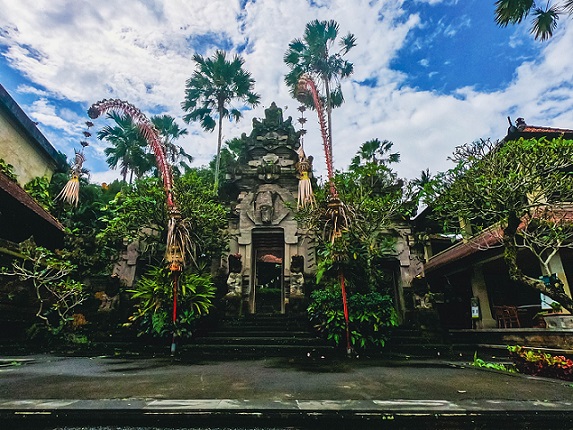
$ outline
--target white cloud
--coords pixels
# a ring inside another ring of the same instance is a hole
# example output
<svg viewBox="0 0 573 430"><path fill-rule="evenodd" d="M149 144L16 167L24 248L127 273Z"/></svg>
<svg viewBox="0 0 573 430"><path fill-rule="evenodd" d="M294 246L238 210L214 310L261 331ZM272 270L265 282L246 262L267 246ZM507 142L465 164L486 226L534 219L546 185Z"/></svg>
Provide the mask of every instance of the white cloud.
<svg viewBox="0 0 573 430"><path fill-rule="evenodd" d="M404 86L406 74L390 69L390 63L400 50L432 41L409 41L412 30L425 25L424 17L407 11L407 2L400 0L332 0L311 6L307 0L279 0L249 1L243 10L238 0L101 1L73 0L0 0L0 44L6 48L2 55L36 86L21 86L20 90L40 98L26 110L58 148L69 153L79 140L86 118L56 104L59 99L79 103L84 111L93 102L106 98L125 98L148 114L167 113L177 118L189 131L189 136L180 142L186 151L194 156L197 164L206 164L215 153L216 134L203 132L197 124L184 125L180 103L183 99L185 82L195 68L191 58L195 51L211 56L216 46L197 44L203 39L237 46L245 45L245 65L256 81L256 89L261 95L261 106L253 111L246 111L243 121L224 124L224 137L231 138L250 131L252 118L265 116L263 109L275 101L279 107L286 107L285 116L298 117L297 103L291 99L282 81L287 69L282 60L290 40L302 36L305 24L314 19L335 19L340 25L341 34L354 33L359 43L347 56L355 65L355 75L342 83L346 103L333 113L335 168L345 168L361 143L372 138L391 139L403 157L398 169L400 175L412 178L428 167L434 172L448 167L447 157L456 145L482 137L502 138L507 128L506 116L523 116L531 124L573 127L572 90L569 80L573 73L573 63L567 54L573 50L573 31L571 27L543 46L542 54L535 63L524 63L516 71L514 80L507 88L483 94L470 87L460 89L452 96L430 91L420 91ZM307 111L309 133L304 140L307 153L315 156L315 168L324 175L322 149L314 112ZM94 139L88 150L88 162L104 161L103 143ZM91 178L109 181L110 172L96 171ZM378 82L375 88L357 85L366 80ZM429 4L455 4L455 1L425 0ZM439 27L441 33L455 34L456 29ZM470 19L465 17L460 26L470 26ZM518 36L512 36L514 45L520 43ZM62 130L62 137L56 138L56 129ZM101 127L106 121L99 119L96 126Z"/></svg>

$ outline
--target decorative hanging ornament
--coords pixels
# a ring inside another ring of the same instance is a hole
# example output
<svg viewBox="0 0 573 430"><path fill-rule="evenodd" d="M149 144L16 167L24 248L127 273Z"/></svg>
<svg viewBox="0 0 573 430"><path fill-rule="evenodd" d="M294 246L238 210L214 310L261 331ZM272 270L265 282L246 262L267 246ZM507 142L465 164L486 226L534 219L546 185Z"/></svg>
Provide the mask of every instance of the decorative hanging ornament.
<svg viewBox="0 0 573 430"><path fill-rule="evenodd" d="M301 117L297 120L301 124L300 137L300 142L301 144L297 152L299 159L296 168L299 175L298 194L298 209L308 207L314 208L316 202L312 188L311 178L312 170L312 157L306 157L304 150L304 136L306 131L303 127L306 122L304 115L305 108L302 104L298 109L301 113Z"/></svg>
<svg viewBox="0 0 573 430"><path fill-rule="evenodd" d="M82 147L81 151L75 150L74 164L72 165L70 173L71 177L56 197L56 198L75 206L79 203L80 177L84 173L83 164L86 160L84 153L85 147L90 146L88 142L83 139L80 143ZM84 130L83 134L85 138L90 138L91 134L88 130ZM86 121L86 125L88 129L94 125L91 121Z"/></svg>

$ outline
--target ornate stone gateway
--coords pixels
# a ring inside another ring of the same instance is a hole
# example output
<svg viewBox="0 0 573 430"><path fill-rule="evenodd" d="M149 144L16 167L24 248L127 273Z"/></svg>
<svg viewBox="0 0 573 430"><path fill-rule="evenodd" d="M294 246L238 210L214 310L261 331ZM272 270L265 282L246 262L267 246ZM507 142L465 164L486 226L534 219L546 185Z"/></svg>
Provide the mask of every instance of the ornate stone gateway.
<svg viewBox="0 0 573 430"><path fill-rule="evenodd" d="M229 225L231 260L236 261L239 257L242 264L239 271L229 266L229 293L226 297L241 300L250 313L287 313L292 304L303 299L305 294L303 273L309 274L315 272L314 244L312 239L293 217L292 208L296 207L299 179L297 165L299 161L300 133L295 130L290 117L283 121L282 110L273 103L265 112L265 119L253 119L253 129L250 135L243 134L240 139L242 146L241 156L236 164L228 168L226 189L234 201Z"/></svg>

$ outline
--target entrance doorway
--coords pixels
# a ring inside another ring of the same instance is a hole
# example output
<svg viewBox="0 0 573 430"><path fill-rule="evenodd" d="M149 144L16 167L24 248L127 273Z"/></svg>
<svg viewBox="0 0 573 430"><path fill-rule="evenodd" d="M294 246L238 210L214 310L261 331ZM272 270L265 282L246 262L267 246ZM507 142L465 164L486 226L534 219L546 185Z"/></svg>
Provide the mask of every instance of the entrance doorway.
<svg viewBox="0 0 573 430"><path fill-rule="evenodd" d="M275 313L284 313L284 260L284 233L282 229L258 229L253 231L254 283L254 287L253 308L256 313L274 314Z"/></svg>

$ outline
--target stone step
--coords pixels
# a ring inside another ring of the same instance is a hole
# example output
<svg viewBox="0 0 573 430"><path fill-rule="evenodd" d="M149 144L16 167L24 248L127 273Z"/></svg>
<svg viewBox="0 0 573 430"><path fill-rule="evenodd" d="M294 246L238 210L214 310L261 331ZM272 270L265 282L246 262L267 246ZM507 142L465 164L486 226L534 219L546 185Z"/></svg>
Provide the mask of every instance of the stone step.
<svg viewBox="0 0 573 430"><path fill-rule="evenodd" d="M218 329L206 332L206 333L200 337L302 337L300 338L309 337L316 337L312 332L306 331L291 331L272 329L274 330L266 330L258 328L246 330L243 328L235 328L231 329L219 328Z"/></svg>
<svg viewBox="0 0 573 430"><path fill-rule="evenodd" d="M221 355L231 358L282 356L304 355L311 351L320 351L332 355L335 348L327 343L315 333L306 318L295 317L283 315L249 315L239 318L232 318L226 317L210 321L209 325L202 328L187 348L194 353L206 356L214 356Z"/></svg>
<svg viewBox="0 0 573 430"><path fill-rule="evenodd" d="M253 319L249 318L250 319L223 319L217 324L219 327L232 328L243 328L247 329L254 328L269 328L292 329L306 329L309 325L308 321L293 320L278 318L274 319L264 318Z"/></svg>
<svg viewBox="0 0 573 430"><path fill-rule="evenodd" d="M238 337L228 337L221 336L217 337L204 337L195 339L194 344L201 345L247 345L251 344L260 345L314 345L322 343L321 340L311 336L303 337L284 336L276 337L246 336Z"/></svg>

